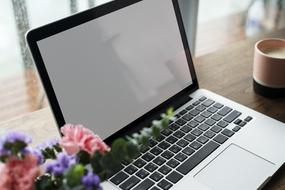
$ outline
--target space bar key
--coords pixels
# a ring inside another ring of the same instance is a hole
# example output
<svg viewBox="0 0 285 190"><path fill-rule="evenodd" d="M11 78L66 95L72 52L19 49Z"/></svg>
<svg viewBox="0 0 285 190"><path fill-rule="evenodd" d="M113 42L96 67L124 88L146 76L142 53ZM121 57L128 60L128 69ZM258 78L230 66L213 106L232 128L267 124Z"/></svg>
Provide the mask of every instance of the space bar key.
<svg viewBox="0 0 285 190"><path fill-rule="evenodd" d="M176 169L176 170L185 175L188 173L201 162L209 155L220 146L216 143L212 141L210 141L203 147L192 156Z"/></svg>

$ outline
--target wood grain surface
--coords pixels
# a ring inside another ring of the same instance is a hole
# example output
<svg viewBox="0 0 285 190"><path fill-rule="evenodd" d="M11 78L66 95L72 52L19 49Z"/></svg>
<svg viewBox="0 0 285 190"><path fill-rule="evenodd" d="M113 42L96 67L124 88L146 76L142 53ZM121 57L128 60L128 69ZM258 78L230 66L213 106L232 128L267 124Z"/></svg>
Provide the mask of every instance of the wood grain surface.
<svg viewBox="0 0 285 190"><path fill-rule="evenodd" d="M285 122L285 98L277 99L271 99L265 98L254 93L252 86L252 68L254 45L257 40L267 37L274 37L285 38L285 29L269 34L268 34L231 45L227 48L195 59L194 62L200 87L210 90L249 107L283 122ZM0 134L2 134L6 131L11 130L18 131L22 131L32 136L34 145L40 143L48 139L60 137L59 136L58 130L50 109L49 107L26 115L24 115L3 123L0 123ZM273 178L264 189L277 190L285 189L285 168L282 168Z"/></svg>
<svg viewBox="0 0 285 190"><path fill-rule="evenodd" d="M285 122L285 98L273 99L265 98L257 94L253 90L253 81L252 76L254 44L261 39L270 37L281 38L285 39L285 29L276 32L251 39L239 42L229 46L229 47L201 57L194 59L194 63L200 87L207 89L224 96L246 106L283 122Z"/></svg>

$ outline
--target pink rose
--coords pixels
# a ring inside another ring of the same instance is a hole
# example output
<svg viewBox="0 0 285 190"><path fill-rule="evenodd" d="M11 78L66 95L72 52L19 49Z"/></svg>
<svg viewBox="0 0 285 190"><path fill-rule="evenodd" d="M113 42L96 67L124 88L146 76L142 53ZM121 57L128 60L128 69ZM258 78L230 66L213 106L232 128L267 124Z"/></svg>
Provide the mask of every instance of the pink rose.
<svg viewBox="0 0 285 190"><path fill-rule="evenodd" d="M38 159L33 155L30 154L25 156L26 157L22 160L17 159L19 158L13 157L9 158L9 159L6 164L1 166L0 175L0 190L31 190L35 189L34 184L35 179L40 175L40 169L38 165Z"/></svg>
<svg viewBox="0 0 285 190"><path fill-rule="evenodd" d="M81 150L87 151L89 154L93 154L95 151L99 151L103 153L110 150L109 148L100 137L96 135L90 130L81 125L79 125L65 124L61 129L63 136L59 143L64 150L70 155L76 154L77 153Z"/></svg>

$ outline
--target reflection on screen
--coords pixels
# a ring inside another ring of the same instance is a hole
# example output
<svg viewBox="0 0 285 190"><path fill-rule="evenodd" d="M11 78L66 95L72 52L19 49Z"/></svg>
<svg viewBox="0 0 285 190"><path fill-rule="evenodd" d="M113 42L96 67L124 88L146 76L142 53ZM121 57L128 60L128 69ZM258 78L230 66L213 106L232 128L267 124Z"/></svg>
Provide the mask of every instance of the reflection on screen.
<svg viewBox="0 0 285 190"><path fill-rule="evenodd" d="M192 83L190 74L180 34L171 0L145 0L83 24L39 41L38 45L56 95L66 122L71 123L82 123L104 139L171 97Z"/></svg>

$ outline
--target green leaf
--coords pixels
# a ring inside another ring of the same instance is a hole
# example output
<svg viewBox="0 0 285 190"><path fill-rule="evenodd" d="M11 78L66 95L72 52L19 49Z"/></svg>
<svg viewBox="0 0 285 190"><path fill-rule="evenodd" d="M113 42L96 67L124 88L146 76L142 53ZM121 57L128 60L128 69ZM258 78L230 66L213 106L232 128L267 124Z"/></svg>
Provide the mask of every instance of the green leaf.
<svg viewBox="0 0 285 190"><path fill-rule="evenodd" d="M56 150L55 151L59 153L60 152L62 152L62 149L59 144L56 144L52 147Z"/></svg>
<svg viewBox="0 0 285 190"><path fill-rule="evenodd" d="M79 163L83 165L86 165L90 163L91 156L90 155L88 152L81 150L77 153L78 160L79 158Z"/></svg>
<svg viewBox="0 0 285 190"><path fill-rule="evenodd" d="M166 114L169 116L173 116L174 112L172 111L174 110L173 107L171 107L167 109Z"/></svg>
<svg viewBox="0 0 285 190"><path fill-rule="evenodd" d="M124 159L126 152L126 144L127 144L125 140L122 138L118 138L120 139L116 139L113 143L111 149L111 153L113 157L114 158L118 161L120 162Z"/></svg>
<svg viewBox="0 0 285 190"><path fill-rule="evenodd" d="M139 153L139 145L131 143L132 142L128 142L126 147L127 153L127 158L125 159L130 160L131 160L136 157Z"/></svg>
<svg viewBox="0 0 285 190"><path fill-rule="evenodd" d="M41 176L37 178L36 177L35 185L35 189L38 190L43 190L58 189L59 187L58 185L57 187L55 180L53 180L51 175L47 174Z"/></svg>
<svg viewBox="0 0 285 190"><path fill-rule="evenodd" d="M67 185L71 187L75 187L81 184L81 178L84 174L85 170L84 166L80 164L77 164L73 166L67 171L66 175L65 173L66 181Z"/></svg>
<svg viewBox="0 0 285 190"><path fill-rule="evenodd" d="M160 135L160 130L159 126L153 126L152 129L152 134L155 139L159 137Z"/></svg>
<svg viewBox="0 0 285 190"><path fill-rule="evenodd" d="M102 156L99 151L96 151L91 158L91 165L93 169L94 172L99 174L100 173L101 173L103 169L102 166L101 162Z"/></svg>
<svg viewBox="0 0 285 190"><path fill-rule="evenodd" d="M112 164L113 166L115 161L115 159L114 161L111 153L107 153L103 155L101 161L102 167L106 169L112 170L113 168Z"/></svg>

